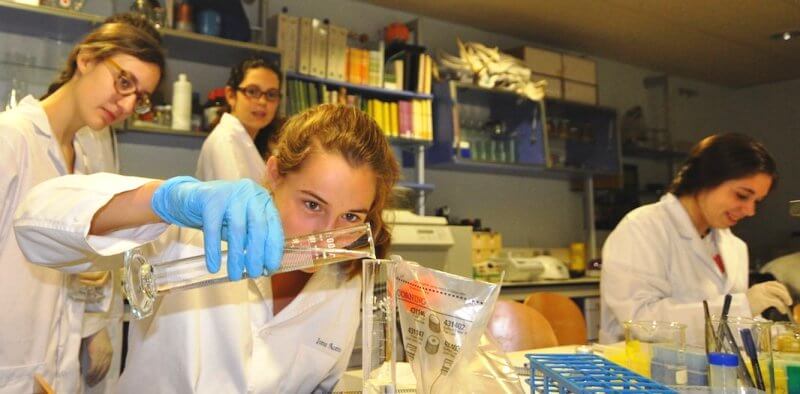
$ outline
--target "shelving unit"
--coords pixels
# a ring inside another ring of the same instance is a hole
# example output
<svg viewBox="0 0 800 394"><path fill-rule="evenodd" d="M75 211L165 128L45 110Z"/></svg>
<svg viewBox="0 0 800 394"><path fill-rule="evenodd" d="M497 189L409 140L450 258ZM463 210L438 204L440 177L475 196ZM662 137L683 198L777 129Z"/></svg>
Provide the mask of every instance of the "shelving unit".
<svg viewBox="0 0 800 394"><path fill-rule="evenodd" d="M619 141L616 124L616 113L613 109L560 100L532 101L513 92L490 89L454 82L445 82L434 85L435 130L436 134L434 145L428 150L432 166L447 169L551 178L580 178L592 174L620 174ZM563 138L558 138L551 123L552 115L565 123L569 122L581 126L580 138L565 132ZM489 146L490 154L484 154L485 146Z"/></svg>
<svg viewBox="0 0 800 394"><path fill-rule="evenodd" d="M255 53L272 61L280 62L281 51L276 48L258 44L233 40L196 33L164 28L161 31L168 58L173 58L225 67L229 67L242 59Z"/></svg>
<svg viewBox="0 0 800 394"><path fill-rule="evenodd" d="M579 181L582 186L586 223L594 223L594 174L619 174L621 169L620 146L614 109L561 100L532 101L511 91L489 89L457 82L434 83L435 142L428 150L432 168L460 171ZM596 257L596 237L594 225L589 225L586 236L590 259ZM555 133L550 121L554 116L567 128L563 136ZM487 145L491 154L485 153Z"/></svg>
<svg viewBox="0 0 800 394"><path fill-rule="evenodd" d="M169 127L152 124L143 124L140 122L132 122L126 121L123 127L116 129L123 132L131 132L155 134L160 134L195 138L199 138L203 139L210 134L206 132L202 132L178 130L173 129Z"/></svg>
<svg viewBox="0 0 800 394"><path fill-rule="evenodd" d="M453 82L440 82L433 85L434 99L434 144L427 150L432 166L445 169L495 173L499 171L519 175L534 175L547 167L546 150L541 121L543 114L542 104L527 99L512 92L494 90Z"/></svg>
<svg viewBox="0 0 800 394"><path fill-rule="evenodd" d="M595 174L618 175L621 169L620 144L616 122L616 111L610 108L557 99L546 99L545 104L546 109L545 124L545 134L547 141L549 167L554 168L558 167L576 169ZM560 149L559 155L554 153L557 145Z"/></svg>
<svg viewBox="0 0 800 394"><path fill-rule="evenodd" d="M372 86L348 83L348 82L332 80L293 72L286 72L286 78L323 84L328 86L343 87L350 91L365 94L377 98L391 99L395 100L400 99L433 99L433 95L414 92L388 89L380 88Z"/></svg>
<svg viewBox="0 0 800 394"><path fill-rule="evenodd" d="M67 42L75 42L104 20L104 16L89 14L45 6L33 6L11 2L0 2L0 31L17 34L33 36ZM279 60L281 51L276 48L258 44L238 41L196 33L164 28L161 31L165 49L169 58L173 58L228 67L236 60L253 53Z"/></svg>
<svg viewBox="0 0 800 394"><path fill-rule="evenodd" d="M72 42L76 41L102 21L105 17L44 6L33 6L10 2L0 2L0 31L10 33L40 37L54 40Z"/></svg>

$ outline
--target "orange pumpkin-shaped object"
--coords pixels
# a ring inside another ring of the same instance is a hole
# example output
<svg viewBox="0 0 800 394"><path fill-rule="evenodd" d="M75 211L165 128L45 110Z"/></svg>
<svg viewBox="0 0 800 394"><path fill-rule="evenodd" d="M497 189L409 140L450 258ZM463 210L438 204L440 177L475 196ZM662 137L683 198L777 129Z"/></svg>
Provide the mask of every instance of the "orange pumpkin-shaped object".
<svg viewBox="0 0 800 394"><path fill-rule="evenodd" d="M402 23L396 22L391 24L385 28L384 37L386 42L399 41L404 42L408 41L410 36L410 32L407 26Z"/></svg>

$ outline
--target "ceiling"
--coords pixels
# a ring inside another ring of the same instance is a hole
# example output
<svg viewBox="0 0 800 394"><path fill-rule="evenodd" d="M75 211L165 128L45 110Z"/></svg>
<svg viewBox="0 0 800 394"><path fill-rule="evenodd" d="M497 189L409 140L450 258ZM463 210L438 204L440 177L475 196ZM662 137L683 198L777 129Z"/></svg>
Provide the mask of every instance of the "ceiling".
<svg viewBox="0 0 800 394"><path fill-rule="evenodd" d="M800 30L800 0L489 0L365 0L373 4L504 34L550 46L633 64L668 73L732 87L742 87L771 82L800 78L800 38L784 42L770 39L771 34L786 30Z"/></svg>

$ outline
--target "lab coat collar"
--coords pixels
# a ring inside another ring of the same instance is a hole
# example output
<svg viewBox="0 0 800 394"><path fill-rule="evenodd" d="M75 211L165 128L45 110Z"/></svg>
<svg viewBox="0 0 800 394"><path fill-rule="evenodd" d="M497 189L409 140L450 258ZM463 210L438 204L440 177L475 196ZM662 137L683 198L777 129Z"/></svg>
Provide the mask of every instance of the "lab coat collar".
<svg viewBox="0 0 800 394"><path fill-rule="evenodd" d="M252 139L243 125L240 120L231 114L226 112L227 113L223 113L218 126L223 130L227 130L233 135L237 137L246 137L246 139L252 141Z"/></svg>
<svg viewBox="0 0 800 394"><path fill-rule="evenodd" d="M686 210L675 195L671 193L668 193L659 200L665 205L670 218L681 237L689 242L692 250L705 264L706 268L725 283L725 287L731 288L732 284L726 280L726 276L717 267L711 256L710 256L697 230L694 226ZM717 243L717 247L724 262L726 257L723 253L724 247L721 234L718 229L711 229ZM710 232L708 236L713 236Z"/></svg>
<svg viewBox="0 0 800 394"><path fill-rule="evenodd" d="M43 136L54 139L52 129L46 114L42 106L41 102L31 95L28 95L19 102L16 109L21 112L28 115L27 118L32 122L37 133Z"/></svg>
<svg viewBox="0 0 800 394"><path fill-rule="evenodd" d="M41 137L47 140L48 152L51 159L58 170L59 174L64 175L68 174L67 165L60 148L57 140L54 136L50 123L40 101L31 95L27 95L22 101L20 101L15 109L26 115L26 118L30 120L34 126L34 131ZM76 162L80 157L76 155Z"/></svg>
<svg viewBox="0 0 800 394"><path fill-rule="evenodd" d="M678 231L682 238L689 240L695 238L699 239L699 235L690 218L688 213L675 195L671 193L667 193L660 200L665 206L671 220Z"/></svg>

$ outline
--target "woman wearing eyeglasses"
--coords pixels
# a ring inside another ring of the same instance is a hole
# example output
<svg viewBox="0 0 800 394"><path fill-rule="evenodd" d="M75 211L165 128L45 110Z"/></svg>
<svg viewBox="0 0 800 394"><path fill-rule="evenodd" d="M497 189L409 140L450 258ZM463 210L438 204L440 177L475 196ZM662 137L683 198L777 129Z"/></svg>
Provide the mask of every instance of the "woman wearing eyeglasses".
<svg viewBox="0 0 800 394"><path fill-rule="evenodd" d="M265 173L265 162L254 143L257 134L274 120L280 98L280 72L275 66L260 58L252 58L243 61L232 68L225 90L229 111L222 116L218 124L204 142L198 160L196 176L199 180L237 179L248 178L263 184Z"/></svg>
<svg viewBox="0 0 800 394"><path fill-rule="evenodd" d="M83 152L75 137L78 130L87 127L98 131L136 112L147 112L150 106L149 97L159 83L164 67L164 58L158 33L146 20L130 15L118 15L110 18L90 33L71 51L65 68L40 101L29 95L13 109L0 114L0 265L0 381L0 392L34 392L34 375L44 379L58 393L81 392L79 356L83 314L86 303L71 293L70 288L76 279L73 275L30 264L19 249L12 225L14 213L19 203L34 186L46 180L73 173L86 173L88 168L85 158L91 152Z"/></svg>

